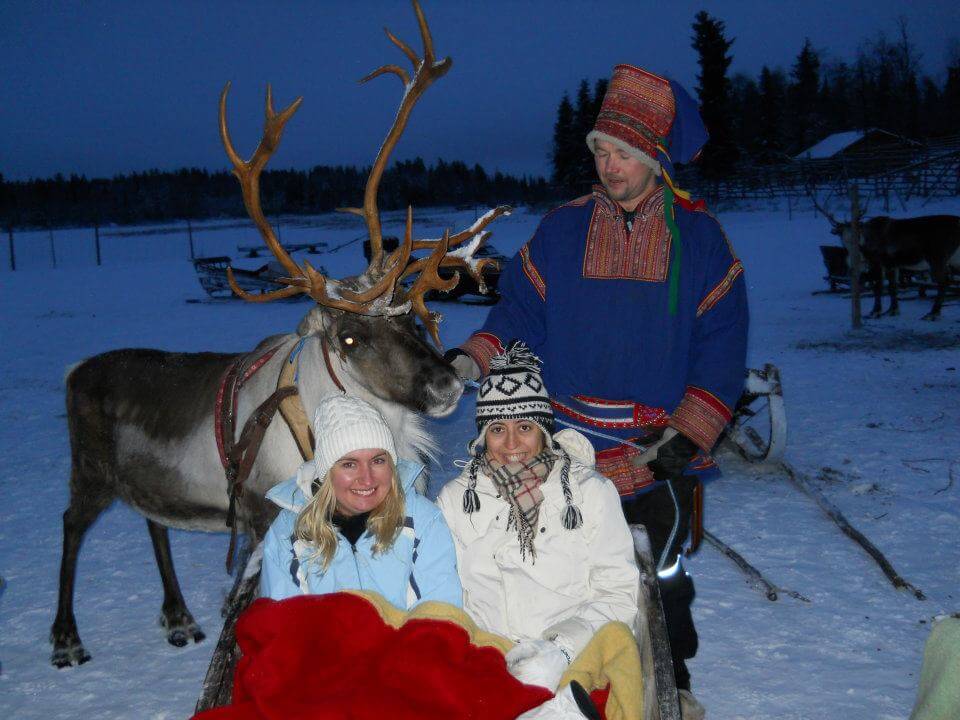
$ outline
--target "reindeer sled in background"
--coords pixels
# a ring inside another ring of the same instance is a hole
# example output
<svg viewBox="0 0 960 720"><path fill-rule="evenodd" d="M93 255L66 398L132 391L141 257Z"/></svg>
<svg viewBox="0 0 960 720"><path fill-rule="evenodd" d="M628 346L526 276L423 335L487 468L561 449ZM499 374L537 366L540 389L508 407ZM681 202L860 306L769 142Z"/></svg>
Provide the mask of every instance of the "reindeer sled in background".
<svg viewBox="0 0 960 720"><path fill-rule="evenodd" d="M951 215L932 215L901 219L879 216L871 218L860 224L856 240L853 222L840 221L818 202L814 190L807 190L815 206L831 223L831 232L840 238L843 248L821 246L832 290L849 275L848 259L855 242L868 267L866 277L873 287L874 305L868 317L878 318L884 315L899 316L898 285L902 284L902 275L906 273L928 273L932 282L910 283L918 285L922 298L929 287L936 288L936 294L930 311L920 319L931 321L939 319L943 303L948 291L956 289L956 278L960 278L960 217ZM890 305L887 311L881 311L885 278L890 298Z"/></svg>

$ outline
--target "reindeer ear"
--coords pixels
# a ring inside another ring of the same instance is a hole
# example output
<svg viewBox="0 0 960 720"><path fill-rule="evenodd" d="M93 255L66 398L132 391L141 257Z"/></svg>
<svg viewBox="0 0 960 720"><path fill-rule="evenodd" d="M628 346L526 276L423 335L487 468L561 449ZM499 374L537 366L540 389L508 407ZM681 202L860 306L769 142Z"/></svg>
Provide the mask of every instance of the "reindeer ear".
<svg viewBox="0 0 960 720"><path fill-rule="evenodd" d="M298 325L297 330L297 334L304 337L321 332L325 327L324 312L332 313L337 311L324 310L321 306L315 306L305 315Z"/></svg>

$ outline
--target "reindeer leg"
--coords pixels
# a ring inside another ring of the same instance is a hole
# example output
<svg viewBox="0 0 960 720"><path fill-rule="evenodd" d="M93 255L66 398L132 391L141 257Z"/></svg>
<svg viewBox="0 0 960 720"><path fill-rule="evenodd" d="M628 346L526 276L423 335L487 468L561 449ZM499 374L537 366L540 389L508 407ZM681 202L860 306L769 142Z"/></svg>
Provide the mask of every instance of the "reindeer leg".
<svg viewBox="0 0 960 720"><path fill-rule="evenodd" d="M930 273L937 283L937 293L931 310L920 319L928 321L934 321L939 319L948 283L948 272L945 266L941 272L933 271Z"/></svg>
<svg viewBox="0 0 960 720"><path fill-rule="evenodd" d="M50 632L50 641L53 645L51 661L55 667L60 668L83 664L92 658L80 641L73 609L73 604L78 554L86 531L114 499L110 494L72 490L70 504L63 515L63 546L59 582L58 610ZM75 476L70 488L77 488L80 484Z"/></svg>
<svg viewBox="0 0 960 720"><path fill-rule="evenodd" d="M888 290L890 297L890 306L885 315L892 316L899 316L898 291L897 286L898 282L897 271L896 267L891 266L885 269L886 280L888 286Z"/></svg>
<svg viewBox="0 0 960 720"><path fill-rule="evenodd" d="M871 263L870 270L870 275L873 286L874 294L874 305L872 310L867 317L871 318L879 318L882 313L883 269L879 264Z"/></svg>
<svg viewBox="0 0 960 720"><path fill-rule="evenodd" d="M147 518L147 523L164 589L164 599L159 624L167 630L167 641L178 648L188 644L190 638L198 644L206 637L187 608L176 576L171 553L167 528Z"/></svg>

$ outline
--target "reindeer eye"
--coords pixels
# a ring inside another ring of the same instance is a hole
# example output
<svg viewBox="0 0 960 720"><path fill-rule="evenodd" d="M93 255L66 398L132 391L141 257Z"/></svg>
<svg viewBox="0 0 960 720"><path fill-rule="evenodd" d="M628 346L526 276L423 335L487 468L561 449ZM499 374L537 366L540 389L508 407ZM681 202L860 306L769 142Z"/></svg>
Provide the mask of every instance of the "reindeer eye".
<svg viewBox="0 0 960 720"><path fill-rule="evenodd" d="M351 336L346 336L342 338L343 344L349 347L356 344L356 339Z"/></svg>

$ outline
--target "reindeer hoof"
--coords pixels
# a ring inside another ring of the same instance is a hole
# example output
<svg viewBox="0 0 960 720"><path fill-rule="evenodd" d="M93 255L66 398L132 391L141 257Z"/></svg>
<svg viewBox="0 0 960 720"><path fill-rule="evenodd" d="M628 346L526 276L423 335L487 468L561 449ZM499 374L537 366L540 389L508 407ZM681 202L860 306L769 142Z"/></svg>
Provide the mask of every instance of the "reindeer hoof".
<svg viewBox="0 0 960 720"><path fill-rule="evenodd" d="M83 664L91 659L91 655L86 651L81 642L75 626L72 624L58 628L59 623L55 623L50 634L50 641L53 645L53 651L51 655L51 664L58 668L63 668Z"/></svg>
<svg viewBox="0 0 960 720"><path fill-rule="evenodd" d="M86 663L91 659L91 655L86 651L80 642L66 647L60 646L55 647L51 656L51 662L55 667L60 669Z"/></svg>
<svg viewBox="0 0 960 720"><path fill-rule="evenodd" d="M199 643L205 639L205 634L196 623L191 616L188 612L175 619L169 618L162 614L159 619L159 624L167 630L167 642L176 647L185 647L191 640L195 643Z"/></svg>
<svg viewBox="0 0 960 720"><path fill-rule="evenodd" d="M185 647L191 640L195 643L199 643L205 639L205 634L197 625L193 624L187 627L168 630L167 637L167 641L172 645L176 647Z"/></svg>
<svg viewBox="0 0 960 720"><path fill-rule="evenodd" d="M935 321L939 320L939 314L929 313L921 317L921 320L928 321Z"/></svg>

